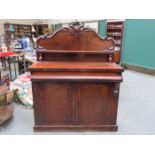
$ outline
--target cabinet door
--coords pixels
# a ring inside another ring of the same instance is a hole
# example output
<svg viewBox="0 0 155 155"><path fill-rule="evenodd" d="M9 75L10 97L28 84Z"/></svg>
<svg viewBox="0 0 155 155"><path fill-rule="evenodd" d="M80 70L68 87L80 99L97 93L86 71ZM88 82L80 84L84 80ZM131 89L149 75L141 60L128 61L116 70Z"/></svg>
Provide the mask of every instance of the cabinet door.
<svg viewBox="0 0 155 155"><path fill-rule="evenodd" d="M49 82L45 81L47 82L33 82L33 87L34 103L35 121L36 125L42 125L40 124L49 125L67 125L75 124L74 115L74 105L72 101L73 96L72 93L73 93L71 84L65 83L60 83L62 82L57 83L53 82Z"/></svg>
<svg viewBox="0 0 155 155"><path fill-rule="evenodd" d="M114 96L113 92L114 84L112 83L88 83L86 84L80 84L78 87L78 96L77 115L77 124L80 125L111 125L116 124L117 108L117 104L118 96Z"/></svg>

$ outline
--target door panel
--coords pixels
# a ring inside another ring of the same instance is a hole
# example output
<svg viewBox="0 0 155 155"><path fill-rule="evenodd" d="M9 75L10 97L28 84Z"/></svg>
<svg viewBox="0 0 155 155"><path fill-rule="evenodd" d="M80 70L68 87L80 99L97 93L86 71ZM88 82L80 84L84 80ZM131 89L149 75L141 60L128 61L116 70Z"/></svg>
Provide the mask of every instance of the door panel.
<svg viewBox="0 0 155 155"><path fill-rule="evenodd" d="M116 123L117 105L116 100L117 102L117 97L113 96L113 84L111 83L106 83L102 84L96 83L88 83L86 84L81 84L78 89L78 103L77 116L78 114L77 124L82 125L104 125L108 124L109 125L114 124Z"/></svg>
<svg viewBox="0 0 155 155"><path fill-rule="evenodd" d="M73 97L72 93L73 93L71 84L64 83L44 82L42 85L42 82L38 82L38 88L40 91L40 96L39 94L37 95L38 97L39 102L41 102L39 107L42 112L42 113L38 113L37 117L41 117L42 117L44 124L57 125L71 124L75 124L74 115L75 111L73 103ZM40 114L40 116L38 115Z"/></svg>

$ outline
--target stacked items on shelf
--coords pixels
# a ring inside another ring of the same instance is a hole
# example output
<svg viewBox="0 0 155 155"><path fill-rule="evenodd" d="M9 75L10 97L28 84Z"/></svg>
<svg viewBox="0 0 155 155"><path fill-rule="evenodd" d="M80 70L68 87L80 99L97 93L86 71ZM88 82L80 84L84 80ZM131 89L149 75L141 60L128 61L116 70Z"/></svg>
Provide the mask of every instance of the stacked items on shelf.
<svg viewBox="0 0 155 155"><path fill-rule="evenodd" d="M15 24L5 23L4 26L6 39L6 43L8 47L10 46L11 42L11 40L17 38L21 38L22 36L31 37L32 37L32 30L31 25L27 25Z"/></svg>
<svg viewBox="0 0 155 155"><path fill-rule="evenodd" d="M124 27L121 25L108 25L108 27L106 28L111 29L122 29Z"/></svg>
<svg viewBox="0 0 155 155"><path fill-rule="evenodd" d="M106 34L108 37L112 37L114 40L115 46L115 50L116 52L114 57L114 61L117 63L121 62L120 61L121 53L122 44L123 34L124 21L118 20L107 20L107 23Z"/></svg>
<svg viewBox="0 0 155 155"><path fill-rule="evenodd" d="M33 25L33 27L32 28L34 37L36 37L36 38L41 35L44 35L45 32L48 28L48 24L36 24L38 25Z"/></svg>
<svg viewBox="0 0 155 155"><path fill-rule="evenodd" d="M23 36L32 37L31 26L32 25L20 25L19 28L19 36Z"/></svg>
<svg viewBox="0 0 155 155"><path fill-rule="evenodd" d="M48 29L48 24L43 24L33 25L29 25L17 24L5 23L4 26L5 33L6 39L6 43L8 47L10 46L11 42L11 40L16 38L20 38L24 36L29 38L38 37L40 35L44 35L44 31Z"/></svg>
<svg viewBox="0 0 155 155"><path fill-rule="evenodd" d="M6 23L5 25L4 23L5 31L6 35L7 33L11 33L15 36L13 37L22 37L23 35L26 36L31 37L32 36L31 25L26 25L14 24Z"/></svg>
<svg viewBox="0 0 155 155"><path fill-rule="evenodd" d="M106 34L110 37L118 36L121 36L121 33L119 32L110 32Z"/></svg>

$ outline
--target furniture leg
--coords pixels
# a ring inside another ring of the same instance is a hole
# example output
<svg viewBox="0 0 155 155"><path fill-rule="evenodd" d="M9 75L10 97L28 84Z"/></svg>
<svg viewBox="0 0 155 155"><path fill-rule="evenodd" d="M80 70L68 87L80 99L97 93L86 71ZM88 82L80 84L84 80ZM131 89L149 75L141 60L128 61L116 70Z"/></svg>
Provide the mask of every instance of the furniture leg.
<svg viewBox="0 0 155 155"><path fill-rule="evenodd" d="M16 59L14 62L14 68L15 74L15 78L17 78L16 65Z"/></svg>
<svg viewBox="0 0 155 155"><path fill-rule="evenodd" d="M2 68L3 66L5 70L6 68L5 58L1 58Z"/></svg>
<svg viewBox="0 0 155 155"><path fill-rule="evenodd" d="M11 68L10 57L8 57L8 61L9 69L10 78L12 81L12 77Z"/></svg>
<svg viewBox="0 0 155 155"><path fill-rule="evenodd" d="M20 74L20 70L19 63L19 56L17 57L18 69L18 76Z"/></svg>
<svg viewBox="0 0 155 155"><path fill-rule="evenodd" d="M23 58L24 70L24 74L26 71L26 67L25 56L23 54Z"/></svg>
<svg viewBox="0 0 155 155"><path fill-rule="evenodd" d="M1 71L2 71L0 68L0 81L2 79L1 75Z"/></svg>

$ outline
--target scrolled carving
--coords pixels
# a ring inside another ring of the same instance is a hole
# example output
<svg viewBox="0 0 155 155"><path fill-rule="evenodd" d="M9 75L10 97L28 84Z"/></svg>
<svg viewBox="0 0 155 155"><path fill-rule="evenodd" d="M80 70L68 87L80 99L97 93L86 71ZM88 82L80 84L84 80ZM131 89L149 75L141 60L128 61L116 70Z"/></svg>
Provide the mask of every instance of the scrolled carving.
<svg viewBox="0 0 155 155"><path fill-rule="evenodd" d="M107 38L109 37L102 38L96 33L94 29L86 27L85 27L79 22L74 22L70 24L69 27L65 27L61 28L49 36L40 36L37 40L37 50L60 50L83 51L99 51L103 52L105 51L110 53L114 53L114 42L112 38Z"/></svg>
<svg viewBox="0 0 155 155"><path fill-rule="evenodd" d="M64 31L68 31L70 33L79 33L79 31L83 31L85 29L83 25L79 22L74 22L70 24L69 27L64 27L63 29Z"/></svg>
<svg viewBox="0 0 155 155"><path fill-rule="evenodd" d="M43 40L47 38L47 36L42 35L38 37L37 40L36 49L39 50L45 50L45 47L40 45L39 42L41 40Z"/></svg>
<svg viewBox="0 0 155 155"><path fill-rule="evenodd" d="M74 22L69 25L69 27L64 27L65 32L66 31L69 31L71 33L77 33L81 31L94 31L95 32L92 28L86 27L84 27L81 23L77 21L78 22Z"/></svg>
<svg viewBox="0 0 155 155"><path fill-rule="evenodd" d="M107 49L110 50L114 50L115 46L115 43L113 38L111 37L106 37L106 39L112 41L113 42L113 46L111 46Z"/></svg>

